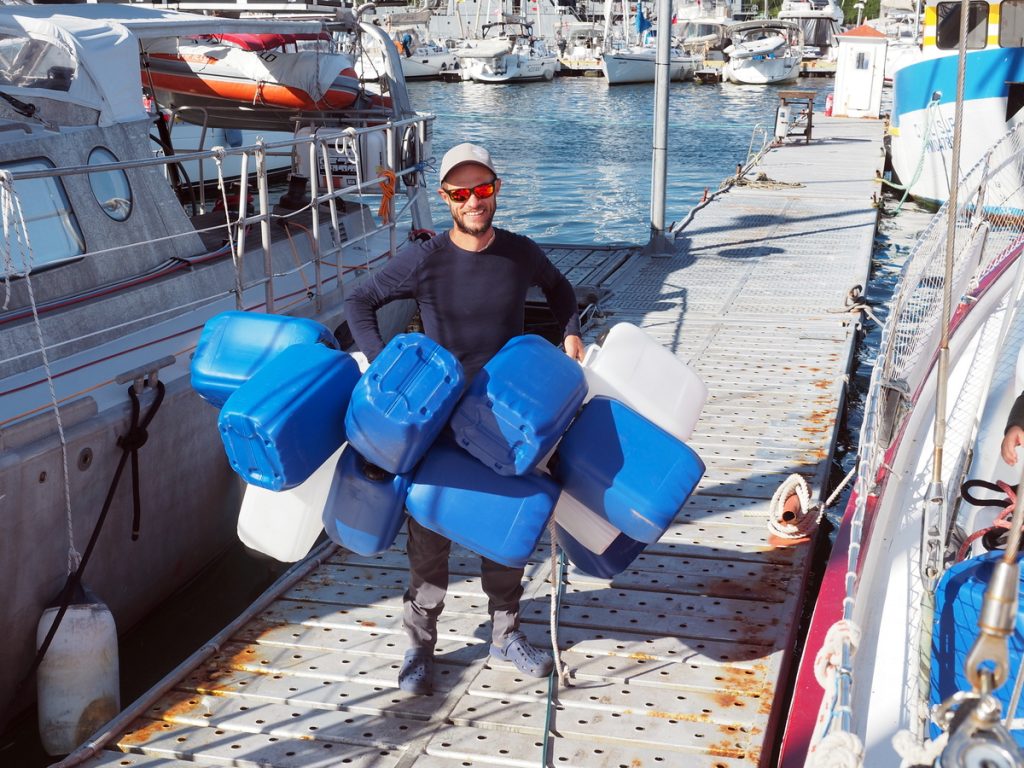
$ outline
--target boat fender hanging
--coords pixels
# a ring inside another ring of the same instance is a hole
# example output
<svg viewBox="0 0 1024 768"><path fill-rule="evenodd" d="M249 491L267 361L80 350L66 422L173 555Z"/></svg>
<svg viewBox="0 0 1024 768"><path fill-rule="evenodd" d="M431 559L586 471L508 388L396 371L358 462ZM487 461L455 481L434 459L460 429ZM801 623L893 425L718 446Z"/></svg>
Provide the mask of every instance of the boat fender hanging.
<svg viewBox="0 0 1024 768"><path fill-rule="evenodd" d="M114 620L108 607L88 590L80 588L68 608L37 670L38 716L39 733L43 747L50 756L68 754L120 711L117 632ZM37 627L37 644L43 643L59 611L59 606L53 605L44 610Z"/></svg>

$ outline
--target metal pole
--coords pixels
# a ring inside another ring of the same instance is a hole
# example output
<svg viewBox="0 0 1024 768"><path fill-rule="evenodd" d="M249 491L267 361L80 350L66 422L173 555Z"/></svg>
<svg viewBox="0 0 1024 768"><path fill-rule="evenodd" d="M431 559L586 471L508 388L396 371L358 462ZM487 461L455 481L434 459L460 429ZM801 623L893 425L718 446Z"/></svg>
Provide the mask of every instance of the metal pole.
<svg viewBox="0 0 1024 768"><path fill-rule="evenodd" d="M671 0L658 0L657 41L655 80L655 114L652 150L651 236L644 252L648 254L667 254L671 252L671 246L665 234L665 217L667 168L668 103L669 99L671 39Z"/></svg>

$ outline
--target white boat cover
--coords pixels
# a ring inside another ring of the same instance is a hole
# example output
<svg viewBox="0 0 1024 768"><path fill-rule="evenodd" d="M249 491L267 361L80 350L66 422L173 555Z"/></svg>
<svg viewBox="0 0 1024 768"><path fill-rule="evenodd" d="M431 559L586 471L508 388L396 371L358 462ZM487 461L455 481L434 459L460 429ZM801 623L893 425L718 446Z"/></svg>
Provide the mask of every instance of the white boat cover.
<svg viewBox="0 0 1024 768"><path fill-rule="evenodd" d="M209 17L123 5L105 3L101 4L0 6L0 36L30 37L51 45L62 54L60 63L72 66L72 78L65 88L57 89L51 86L5 82L0 73L0 91L30 104L33 98L46 98L79 104L99 111L98 125L104 126L147 118L142 103L142 87L139 58L139 40L157 37L210 34L213 22L217 32L247 33L274 32L318 32L322 26L315 22L284 22L272 20L238 20L218 18L214 22Z"/></svg>
<svg viewBox="0 0 1024 768"><path fill-rule="evenodd" d="M303 90L314 101L319 101L326 96L341 72L354 67L353 57L347 54L307 50L291 51L270 56L263 55L259 52L244 50L230 44L197 42L193 40L171 38L143 44L148 52L178 53L191 61L211 60L211 65L193 64L191 68L200 75L206 70L212 75L239 75L256 83L275 83Z"/></svg>

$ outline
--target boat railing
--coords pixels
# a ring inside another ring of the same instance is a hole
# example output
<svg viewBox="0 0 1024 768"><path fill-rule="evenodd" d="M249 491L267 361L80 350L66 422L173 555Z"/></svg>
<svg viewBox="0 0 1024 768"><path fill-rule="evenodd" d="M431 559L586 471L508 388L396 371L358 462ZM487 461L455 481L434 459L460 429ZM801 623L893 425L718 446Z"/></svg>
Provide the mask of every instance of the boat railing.
<svg viewBox="0 0 1024 768"><path fill-rule="evenodd" d="M888 480L893 448L923 390L937 356L941 336L942 296L945 287L948 201L934 216L906 259L886 320L866 399L858 452L858 469L854 489L842 621L853 622L860 572L867 553L864 535L872 527L874 502ZM1024 247L1024 211L1020 191L1024 186L1024 169L1019 161L1024 152L1024 129L1019 125L1006 134L964 175L958 189L950 289L953 305L949 333L953 333L972 308L1019 257ZM958 493L963 470L969 462L975 425L987 391L979 377L991 372L990 361L979 356L993 354L998 341L979 344L972 370L949 414L941 477L948 478L944 492L947 514ZM852 733L853 642L848 636L841 640L842 649L835 690L825 692L815 743L836 732ZM920 711L927 711L927 688L907 693L921 699ZM943 536L953 528L951 519L935 521ZM936 578L920 576L922 595ZM921 649L915 648L907 652L915 659ZM940 571L946 566L941 555L937 564Z"/></svg>
<svg viewBox="0 0 1024 768"><path fill-rule="evenodd" d="M179 151L190 152L200 152L214 149L214 145L207 145L207 136L210 131L210 119L208 110L201 106L186 106L173 107L167 114L168 129L172 139L174 138L174 126L178 124L179 117L183 114L198 114L201 118L198 122L194 119L180 118L187 122L197 125L200 131L197 146L182 146L178 144L172 144L176 158ZM205 209L206 203L207 179L205 177L206 165L200 161L197 165L197 179L193 180L193 184L199 197L198 203L201 208ZM267 153L281 155L290 154L290 152Z"/></svg>
<svg viewBox="0 0 1024 768"><path fill-rule="evenodd" d="M765 153L772 143L772 139L766 127L759 123L754 126L748 147L747 158L745 165L750 166L753 161L759 160L761 156ZM755 150L755 145L760 136L760 143Z"/></svg>
<svg viewBox="0 0 1024 768"><path fill-rule="evenodd" d="M430 229L422 173L429 158L429 124L434 116L417 114L403 119L379 122L379 115L360 127L308 126L308 132L288 139L234 148L216 147L164 156L89 165L12 172L16 192L19 181L155 167L184 162L214 161L220 171L227 158L238 158L241 170L234 189L219 172L216 187L224 217L223 221L195 227L199 234L222 233L235 263L236 283L233 291L240 309L244 290L263 285L267 312L275 311L275 280L313 268L314 281L306 290L318 301L323 285L322 266L334 266L340 284L346 273L370 268L371 262L385 254L374 254L365 246L365 263L346 266L342 258L343 250L388 232L388 256L398 247L398 222L411 220L412 229ZM271 153L293 153L308 160L309 199L296 209L282 210L272 198L266 160ZM273 269L271 228L274 223L293 225L309 239L308 251L298 249L286 227L294 258L293 268L283 272ZM246 232L258 229L263 257L263 274L254 282L242 284L240 266L246 253ZM346 232L343 220L345 201L364 204L357 209L364 212L359 231ZM336 177L332 170L339 160L348 165L349 175ZM108 250L131 249L144 243L115 246ZM403 205L395 204L400 192L405 192ZM251 212L249 208L250 191L256 191ZM370 203L377 203L375 214L367 212Z"/></svg>

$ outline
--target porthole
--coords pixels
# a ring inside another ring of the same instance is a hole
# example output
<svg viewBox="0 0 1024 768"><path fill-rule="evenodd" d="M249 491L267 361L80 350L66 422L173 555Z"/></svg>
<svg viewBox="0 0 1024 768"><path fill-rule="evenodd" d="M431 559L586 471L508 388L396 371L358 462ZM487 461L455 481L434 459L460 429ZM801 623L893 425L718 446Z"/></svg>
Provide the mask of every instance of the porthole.
<svg viewBox="0 0 1024 768"><path fill-rule="evenodd" d="M109 169L111 170L96 171L89 174L90 185L97 202L105 213L114 221L125 221L132 211L132 195L127 176L122 169ZM90 166L111 164L119 162L112 152L102 147L96 147L90 153L88 160Z"/></svg>

